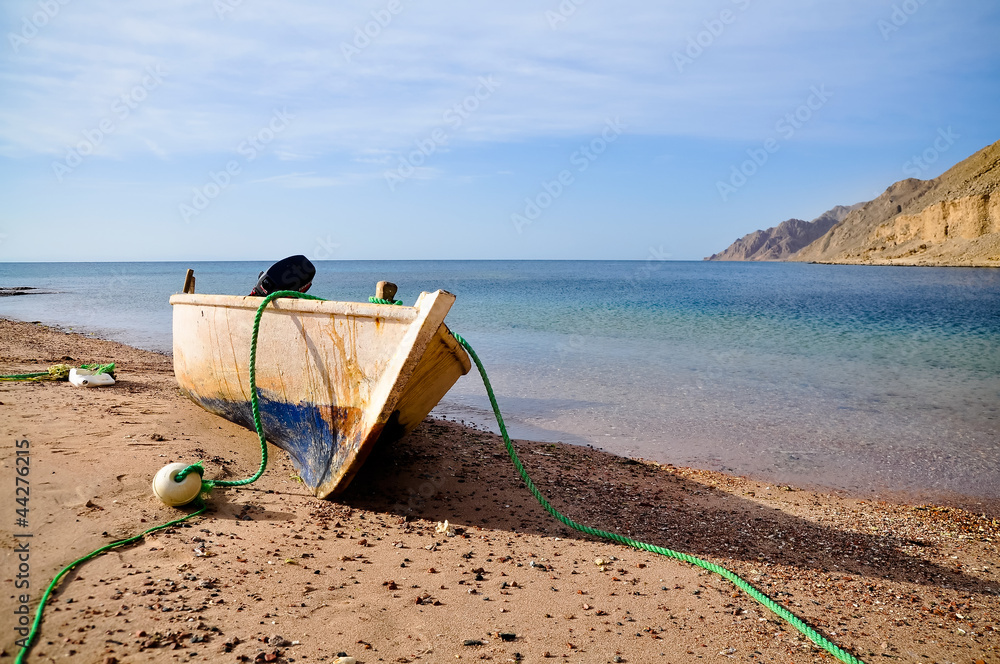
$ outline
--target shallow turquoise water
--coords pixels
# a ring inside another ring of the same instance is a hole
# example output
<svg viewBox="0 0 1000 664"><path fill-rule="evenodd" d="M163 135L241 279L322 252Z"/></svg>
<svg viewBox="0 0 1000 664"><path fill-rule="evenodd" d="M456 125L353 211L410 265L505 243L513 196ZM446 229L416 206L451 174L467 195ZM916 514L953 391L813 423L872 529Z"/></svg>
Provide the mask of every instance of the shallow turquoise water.
<svg viewBox="0 0 1000 664"><path fill-rule="evenodd" d="M965 496L972 502L1000 500L1000 270L684 262L413 261L409 262L321 262L312 293L334 299L365 300L381 278L400 284L399 298L410 304L422 290L444 288L459 296L447 322L474 345L486 364L515 436L593 445L624 454L789 482L869 493L905 493L911 498ZM195 268L198 291L245 294L266 263L196 263L0 264L0 286L30 285L55 290L57 294L0 298L0 316L57 324L160 351L170 351L170 294L180 290L185 267ZM479 378L470 375L460 380L438 408L438 414L495 428Z"/></svg>

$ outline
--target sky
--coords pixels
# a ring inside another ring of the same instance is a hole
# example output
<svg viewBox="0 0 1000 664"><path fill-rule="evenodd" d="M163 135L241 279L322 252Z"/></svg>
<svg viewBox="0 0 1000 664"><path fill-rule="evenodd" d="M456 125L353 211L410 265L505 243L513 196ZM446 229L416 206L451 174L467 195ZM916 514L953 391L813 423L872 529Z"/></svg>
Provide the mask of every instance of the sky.
<svg viewBox="0 0 1000 664"><path fill-rule="evenodd" d="M107 260L267 260L301 252L314 259L702 259L747 233L793 217L810 220L834 206L873 199L897 179L934 177L1000 137L1000 5L994 0L725 0L664 2L581 0L425 2L398 0L344 3L284 0L176 0L150 4L70 0L5 0L0 8L0 261Z"/></svg>

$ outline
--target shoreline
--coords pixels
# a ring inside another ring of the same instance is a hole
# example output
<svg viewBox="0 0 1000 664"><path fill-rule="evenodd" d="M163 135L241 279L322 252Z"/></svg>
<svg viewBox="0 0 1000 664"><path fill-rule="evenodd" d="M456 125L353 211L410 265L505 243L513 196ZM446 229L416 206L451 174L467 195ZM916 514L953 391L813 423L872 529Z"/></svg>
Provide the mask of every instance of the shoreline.
<svg viewBox="0 0 1000 664"><path fill-rule="evenodd" d="M706 262L760 263L798 263L810 265L830 265L853 266L886 267L954 268L1000 268L1000 263L996 262L970 263L945 263L941 264L925 263L907 263L893 262L835 261L809 260L805 261L790 259L714 259L710 257L706 257L700 260Z"/></svg>
<svg viewBox="0 0 1000 664"><path fill-rule="evenodd" d="M867 488L848 488L795 478L793 473L750 471L738 474L729 470L717 470L704 465L676 464L680 466L778 485L791 484L810 491L835 494L841 497L881 501L906 504L929 503L958 508L993 517L1000 517L1000 499L924 487L911 489ZM28 321L0 316L0 321L37 326L61 334L76 335L89 340L107 341L141 353L150 353L171 359L171 352L136 347L105 335L100 329L90 330L59 324L47 324L40 321ZM494 416L487 403L485 409L453 405L450 414L431 414L436 419L463 424L479 431L493 431L495 427ZM523 438L538 443L556 442L606 453L617 457L630 458L660 465L675 465L668 460L661 461L641 455L627 455L586 442L582 439L574 441L576 434L546 430L544 439ZM507 422L509 429L537 430L532 425ZM572 442L564 443L567 438Z"/></svg>
<svg viewBox="0 0 1000 664"><path fill-rule="evenodd" d="M266 475L246 490L216 490L209 514L82 565L55 591L30 661L70 658L121 661L254 661L259 654L277 653L277 661L332 661L341 650L365 663L465 659L594 662L677 662L722 658L747 661L830 661L797 633L723 580L690 566L571 532L544 512L520 483L497 436L449 421L427 419L414 433L388 448L376 450L346 493L335 501L317 501L296 480L286 455L275 447ZM557 508L577 521L699 556L735 570L846 649L865 659L1000 661L999 521L954 508L886 503L776 485L714 472L632 460L585 447L518 440L515 445L535 483ZM43 369L54 362L116 361L120 380L114 387L85 390L62 383L0 383L0 424L4 465L13 468L14 438L31 440L32 608L55 570L97 547L177 516L157 502L148 488L152 474L167 462L206 460L206 476L233 479L250 475L258 460L253 433L205 412L178 394L169 356L28 323L0 320L0 363L4 373ZM14 532L4 523L6 569L12 569ZM451 538L435 530L446 518L461 531ZM16 608L9 579L2 614ZM0 644L9 655L17 653L9 629Z"/></svg>

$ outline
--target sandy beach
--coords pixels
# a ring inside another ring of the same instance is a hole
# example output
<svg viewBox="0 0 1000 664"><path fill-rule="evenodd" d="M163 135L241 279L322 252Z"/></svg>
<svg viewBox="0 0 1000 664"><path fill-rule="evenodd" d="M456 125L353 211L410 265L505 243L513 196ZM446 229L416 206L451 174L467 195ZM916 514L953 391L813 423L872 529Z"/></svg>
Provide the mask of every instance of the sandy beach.
<svg viewBox="0 0 1000 664"><path fill-rule="evenodd" d="M214 491L207 514L89 562L70 574L52 597L29 662L333 662L340 652L365 663L470 661L657 662L729 661L804 662L833 660L725 580L688 565L572 532L543 511L518 479L498 436L450 421L427 420L409 437L375 452L344 496L320 502L304 489L283 451L272 447L271 463L262 479L246 489ZM622 458L584 447L516 441L518 451L539 488L559 510L577 521L706 558L736 571L837 643L868 662L1000 662L1000 522L996 513L975 514L959 508L883 502L775 485L716 473ZM66 383L0 383L0 446L8 514L0 529L4 550L1 654L13 661L20 594L29 593L31 612L57 569L94 549L180 515L156 501L149 488L152 475L167 462L204 460L208 478L233 479L250 476L259 461L255 434L203 411L178 393L169 357L30 323L0 320L0 374L40 371L55 363L116 362L119 382L110 388L78 389ZM26 439L30 456L28 526L15 528L15 444ZM29 588L17 590L18 553L25 540L30 548ZM451 536L435 527L446 520L455 528Z"/></svg>

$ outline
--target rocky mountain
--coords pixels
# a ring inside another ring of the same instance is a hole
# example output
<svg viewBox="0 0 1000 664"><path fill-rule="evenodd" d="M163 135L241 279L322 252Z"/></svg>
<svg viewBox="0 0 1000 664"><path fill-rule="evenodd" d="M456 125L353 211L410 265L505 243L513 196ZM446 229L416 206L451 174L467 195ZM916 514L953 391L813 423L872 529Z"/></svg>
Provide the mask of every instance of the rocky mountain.
<svg viewBox="0 0 1000 664"><path fill-rule="evenodd" d="M895 183L880 196L850 213L823 236L792 256L791 260L830 263L913 265L1000 266L1000 140L959 163L937 178L930 180L907 179Z"/></svg>
<svg viewBox="0 0 1000 664"><path fill-rule="evenodd" d="M704 259L706 260L727 261L775 261L786 260L792 255L827 233L833 226L844 219L850 211L863 204L852 206L837 206L810 221L794 218L781 222L778 226L753 232L737 240L725 250Z"/></svg>

